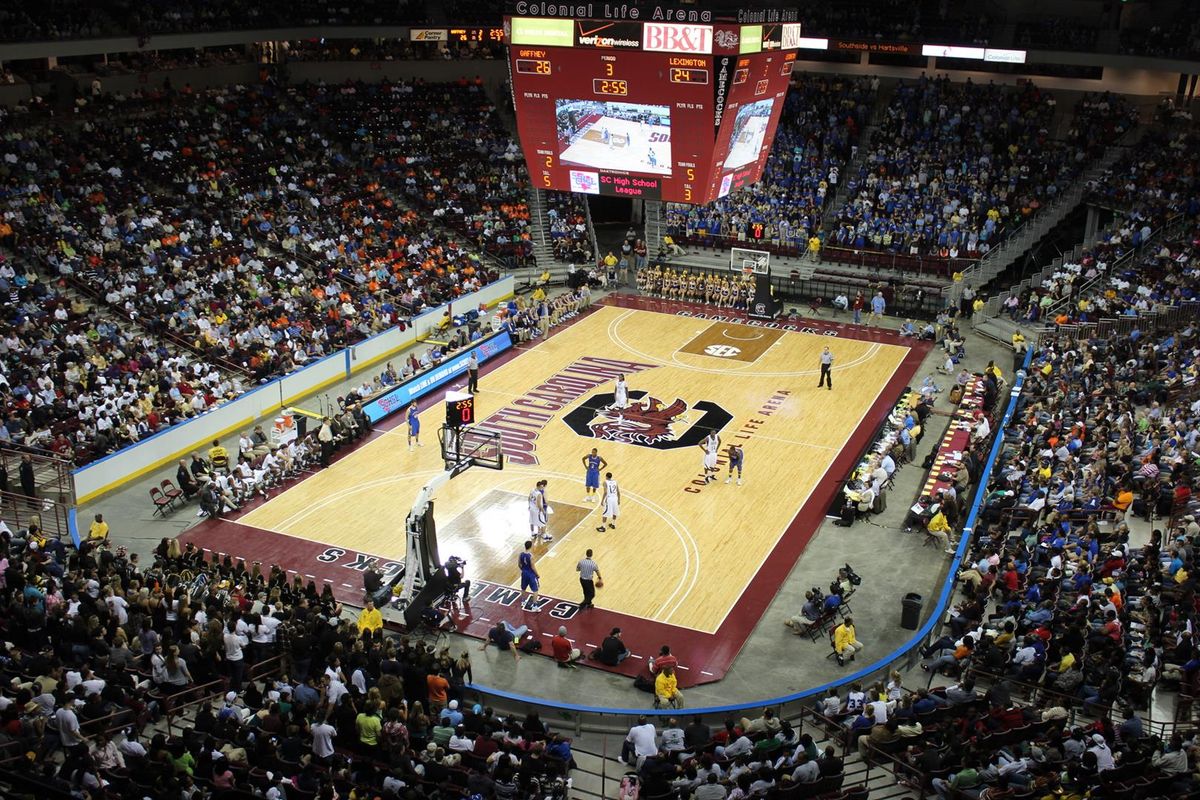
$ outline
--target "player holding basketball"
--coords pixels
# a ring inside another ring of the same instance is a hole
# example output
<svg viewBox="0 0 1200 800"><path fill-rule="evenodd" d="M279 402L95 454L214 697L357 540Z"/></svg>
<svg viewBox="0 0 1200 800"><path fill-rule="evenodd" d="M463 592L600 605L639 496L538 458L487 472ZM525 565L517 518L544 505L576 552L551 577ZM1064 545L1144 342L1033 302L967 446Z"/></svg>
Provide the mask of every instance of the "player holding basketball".
<svg viewBox="0 0 1200 800"><path fill-rule="evenodd" d="M406 414L408 427L407 442L409 451L412 451L414 443L419 447L423 446L419 441L420 424L418 416L418 411L417 404L414 402L407 407Z"/></svg>
<svg viewBox="0 0 1200 800"><path fill-rule="evenodd" d="M705 483L717 480L717 461L720 445L720 438L714 430L707 436L700 446L704 453L703 464Z"/></svg>
<svg viewBox="0 0 1200 800"><path fill-rule="evenodd" d="M533 541L528 539L524 544L524 551L518 556L518 563L521 579L521 592L529 591L530 596L522 605L523 610L538 611L537 604L539 599L540 577L534 566L532 553Z"/></svg>
<svg viewBox="0 0 1200 800"><path fill-rule="evenodd" d="M599 487L600 481L600 470L607 467L607 462L598 455L597 449L593 448L590 453L582 458L582 463L585 468L585 502L592 502Z"/></svg>
<svg viewBox="0 0 1200 800"><path fill-rule="evenodd" d="M549 511L546 496L547 481L543 479L537 482L534 489L528 495L528 506L531 534L536 539L539 535L543 541L552 541L553 537L547 531Z"/></svg>
<svg viewBox="0 0 1200 800"><path fill-rule="evenodd" d="M625 409L628 405L628 388L624 375L619 375L616 382L614 390L614 407L618 409Z"/></svg>
<svg viewBox="0 0 1200 800"><path fill-rule="evenodd" d="M743 485L742 473L744 460L744 453L742 447L737 444L730 444L728 448L728 462L729 472L725 483L728 484L732 482L735 469L737 473L737 485Z"/></svg>
<svg viewBox="0 0 1200 800"><path fill-rule="evenodd" d="M607 472L605 476L603 499L602 520L596 531L602 532L608 529L616 529L615 522L619 514L620 492L619 487L611 472ZM613 521L608 522L609 518Z"/></svg>

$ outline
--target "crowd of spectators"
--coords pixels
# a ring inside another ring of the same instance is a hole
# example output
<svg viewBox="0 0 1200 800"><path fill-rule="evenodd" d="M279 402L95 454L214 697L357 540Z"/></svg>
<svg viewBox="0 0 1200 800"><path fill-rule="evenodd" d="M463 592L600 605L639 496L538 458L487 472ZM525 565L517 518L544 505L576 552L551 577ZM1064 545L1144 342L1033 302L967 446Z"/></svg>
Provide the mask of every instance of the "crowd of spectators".
<svg viewBox="0 0 1200 800"><path fill-rule="evenodd" d="M1119 257L1117 246L1103 242L1085 250L1079 259L1065 262L1037 287L1011 295L1004 300L1003 311L1015 321L1061 324L1095 322L1101 318L1135 317L1148 312L1160 312L1197 302L1200 297L1196 287L1200 266L1197 248L1200 243L1200 232L1193 226L1184 229L1181 237L1164 237L1151 242L1138 253L1137 248L1151 236L1149 224L1138 230L1123 225L1110 233L1111 238L1122 238L1122 252L1136 255L1117 268L1111 263Z"/></svg>
<svg viewBox="0 0 1200 800"><path fill-rule="evenodd" d="M775 139L760 182L705 206L667 204L664 220L668 232L676 241L693 242L708 246L724 246L753 237L791 247L805 248L810 237L820 229L823 213L836 192L843 171L870 116L879 83L878 79L806 76L793 83L784 104Z"/></svg>
<svg viewBox="0 0 1200 800"><path fill-rule="evenodd" d="M1036 49L1094 50L1099 31L1096 27L1080 23L1078 20L1061 17L1052 17L1045 19L1024 22L1016 24L1015 43L1020 48Z"/></svg>
<svg viewBox="0 0 1200 800"><path fill-rule="evenodd" d="M1193 391L1200 369L1200 332L1189 318L1176 325L1091 339L1065 333L1045 337L1035 352L983 504L956 580L962 595L936 637L920 650L929 687L906 689L898 672L872 685L857 683L832 689L814 708L828 733L860 756L893 770L901 783L926 795L979 797L1116 796L1132 791L1163 798L1197 790L1192 766L1200 741L1185 723L1170 734L1149 727L1140 716L1157 693L1178 691L1183 720L1200 681L1200 651L1193 643L1195 577L1194 548L1200 535L1195 499L1199 405ZM1150 531L1146 545L1136 546L1129 524L1136 518ZM805 763L794 756L776 769ZM796 769L791 781L808 774Z"/></svg>
<svg viewBox="0 0 1200 800"><path fill-rule="evenodd" d="M7 323L21 335L32 336L29 314L53 314L99 344L103 352L80 352L57 341L41 346L60 372L40 376L22 367L27 386L15 392L41 398L14 401L14 412L53 402L55 418L80 417L66 430L76 450L97 455L153 430L379 331L493 279L496 272L454 235L425 223L402 201L434 197L450 185L440 171L461 168L455 151L426 150L406 185L386 186L386 167L355 149L333 150L338 131L313 124L312 105L322 107L332 90L312 85L281 94L266 86L138 96L95 103L97 110L118 116L128 105L139 112L115 126L90 116L74 124L16 129L5 140L0 194L7 244L20 255L4 277L6 287L42 309L11 306ZM487 243L508 208L490 206L501 192L518 202L517 190L497 177L501 191L483 191L468 183L450 189L456 202L432 211L434 218L469 207L472 215L453 219L478 243ZM90 325L59 292L57 282L92 298L86 306L102 311ZM445 109L439 122L414 117L425 131L465 123L468 106ZM431 95L476 94L475 86L424 87ZM519 186L520 162L504 161L498 171ZM110 424L121 432L102 437L99 449L90 445ZM82 406L106 408L98 423ZM495 176L476 169L479 184ZM121 319L140 327L121 330ZM48 276L30 284L27 274Z"/></svg>
<svg viewBox="0 0 1200 800"><path fill-rule="evenodd" d="M1006 297L1002 311L1014 319L1032 322L1090 322L1100 317L1129 316L1179 305L1196 299L1196 228L1188 223L1178 233L1151 240L1167 228L1194 218L1200 211L1200 196L1193 172L1191 149L1197 144L1195 134L1153 130L1091 188L1091 200L1114 209L1118 215L1076 259L1067 260L1039 285ZM1111 267L1120 261L1121 269Z"/></svg>
<svg viewBox="0 0 1200 800"><path fill-rule="evenodd" d="M923 78L899 85L886 110L857 175L848 175L847 200L834 218L835 229L826 242L837 246L953 258L985 255L1002 237L1064 192L1090 157L1098 155L1106 141L1091 123L1108 105L1114 130L1123 130L1132 125L1127 104L1108 95L1080 103L1074 125L1064 141L1053 139L1050 130L1055 121L1056 99L1029 82L1012 87L993 84L953 83L945 77Z"/></svg>
<svg viewBox="0 0 1200 800"><path fill-rule="evenodd" d="M283 43L285 56L290 61L344 61L463 60L505 58L505 53L502 42L491 41L466 43L446 42L415 42L404 38L394 39L364 40L297 40Z"/></svg>
<svg viewBox="0 0 1200 800"><path fill-rule="evenodd" d="M520 149L502 123L479 78L447 85L421 82L312 86L303 91L309 103L329 121L332 134L364 168L369 167L384 185L441 224L462 232L474 246L522 264L531 253L528 195L529 181Z"/></svg>
<svg viewBox="0 0 1200 800"><path fill-rule="evenodd" d="M845 778L845 759L832 744L820 750L811 733L804 732L766 707L757 717L727 718L722 726L711 726L699 715L686 720L673 717L659 718L660 726L643 716L630 729L623 744L621 757L630 770L622 787L634 787L641 796L724 800L728 798L768 797L791 789L812 790L800 796L839 798L866 797L862 787L853 787L839 793Z"/></svg>
<svg viewBox="0 0 1200 800"><path fill-rule="evenodd" d="M221 401L241 394L244 388L240 374L224 372L169 343L132 332L79 297L72 298L30 271L18 276L12 265L0 259L0 291L9 297L8 311L0 325L0 441L8 446L30 446L52 451L79 464L136 442L160 428L201 413Z"/></svg>
<svg viewBox="0 0 1200 800"><path fill-rule="evenodd" d="M802 17L806 35L887 41L941 42L986 45L992 35L992 21L981 9L962 7L930 0L853 0L846 2L820 0L805 6Z"/></svg>
<svg viewBox="0 0 1200 800"><path fill-rule="evenodd" d="M1128 55L1141 55L1159 57L1181 57L1194 58L1200 51L1197 38L1200 34L1200 25L1193 21L1189 24L1177 17L1168 24L1156 24L1146 28L1133 28L1123 29L1120 33L1120 42L1121 52Z"/></svg>
<svg viewBox="0 0 1200 800"><path fill-rule="evenodd" d="M1194 171L1194 153L1200 139L1194 132L1164 128L1150 131L1092 187L1091 201L1119 210L1139 227L1144 222L1154 223L1179 213L1193 216L1200 211L1200 196Z"/></svg>
<svg viewBox="0 0 1200 800"><path fill-rule="evenodd" d="M152 3L134 3L123 0L54 0L39 4L22 3L8 4L0 10L0 39L15 41L42 41L124 35L136 35L143 39L164 34L321 25L399 25L419 23L426 18L426 4L417 0L367 0L351 4L340 4L323 0L300 0L296 2L247 4L229 0L172 0Z"/></svg>
<svg viewBox="0 0 1200 800"><path fill-rule="evenodd" d="M533 713L523 718L503 717L472 702L465 687L471 680L470 655L435 647L421 639L385 636L380 612L368 602L356 619L344 616L330 589L279 570L163 540L148 565L109 542L107 525L98 520L92 537L78 552L31 529L0 534L0 604L4 608L0 657L5 679L0 695L0 752L19 757L7 765L23 773L24 789L88 797L124 794L199 799L233 788L268 797L433 796L440 788L506 798L545 797L555 785L561 797L572 762L570 741L552 733ZM174 716L171 729L155 724L167 714Z"/></svg>
<svg viewBox="0 0 1200 800"><path fill-rule="evenodd" d="M593 259L591 234L589 230L585 202L578 194L569 192L545 192L545 198L547 205L546 214L554 257L560 261L579 264L591 263Z"/></svg>
<svg viewBox="0 0 1200 800"><path fill-rule="evenodd" d="M1200 676L1200 653L1192 643L1195 583L1193 546L1200 531L1192 499L1199 429L1193 392L1200 341L1193 321L1179 327L1092 339L1049 335L1035 354L968 551L957 578L963 598L951 611L941 637L923 648L925 670L949 674L956 682L944 689L891 696L891 686L850 693L844 703L835 695L823 714L846 721L849 734L873 747L901 755L908 778L946 798L955 788L1004 797L1009 789L1054 789L1059 782L1078 793L1135 779L1158 781L1153 797L1194 788L1186 757L1196 743L1181 733L1167 741L1150 736L1137 716L1157 689L1176 688L1190 697ZM1132 545L1128 521L1138 517L1153 528L1144 547ZM921 728L937 721L936 734Z"/></svg>

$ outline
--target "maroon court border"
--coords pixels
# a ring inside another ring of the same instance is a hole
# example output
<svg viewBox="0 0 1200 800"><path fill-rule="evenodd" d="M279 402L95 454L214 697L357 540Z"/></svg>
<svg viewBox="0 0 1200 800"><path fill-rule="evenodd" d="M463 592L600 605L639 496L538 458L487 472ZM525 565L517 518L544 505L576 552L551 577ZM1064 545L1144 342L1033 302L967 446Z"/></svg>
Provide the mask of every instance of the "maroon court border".
<svg viewBox="0 0 1200 800"><path fill-rule="evenodd" d="M712 634L597 608L581 611L578 598L544 598L538 613L522 610L519 592L509 587L473 580L471 599L456 620L459 632L481 639L498 619L529 627L531 633L544 643L543 652L549 652L549 638L564 624L572 641L585 652L598 645L614 626L622 628L622 636L633 655L620 666L611 669L589 661L588 665L630 676L638 674L662 644L669 644L680 663L679 682L685 687L722 679L824 518L844 475L848 474L905 386L911 381L932 345L888 330L808 317L768 324L772 327L906 346L910 349L827 471L716 631ZM362 602L361 574L371 563L391 571L400 565L386 559L238 523L236 518L253 508L256 502L227 519L204 521L182 534L181 539L206 549L246 560L274 564L318 583L328 582L339 601L356 606ZM760 325L729 309L615 293L596 304ZM482 377L534 345L517 346L481 366ZM364 443L403 423L403 414L381 421ZM558 327L551 336L589 315L585 313ZM422 408L437 404L436 394L421 403ZM603 603L603 588L597 598Z"/></svg>

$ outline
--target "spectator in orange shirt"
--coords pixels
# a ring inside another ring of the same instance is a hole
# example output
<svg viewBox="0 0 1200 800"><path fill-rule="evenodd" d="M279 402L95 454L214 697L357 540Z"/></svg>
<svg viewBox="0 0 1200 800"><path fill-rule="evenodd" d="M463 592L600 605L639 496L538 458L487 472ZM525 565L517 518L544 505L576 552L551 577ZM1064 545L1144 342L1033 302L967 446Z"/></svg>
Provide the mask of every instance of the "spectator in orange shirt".
<svg viewBox="0 0 1200 800"><path fill-rule="evenodd" d="M449 683L442 672L439 671L435 674L428 674L426 679L429 699L430 710L439 709L446 705L447 701L447 694L449 687Z"/></svg>

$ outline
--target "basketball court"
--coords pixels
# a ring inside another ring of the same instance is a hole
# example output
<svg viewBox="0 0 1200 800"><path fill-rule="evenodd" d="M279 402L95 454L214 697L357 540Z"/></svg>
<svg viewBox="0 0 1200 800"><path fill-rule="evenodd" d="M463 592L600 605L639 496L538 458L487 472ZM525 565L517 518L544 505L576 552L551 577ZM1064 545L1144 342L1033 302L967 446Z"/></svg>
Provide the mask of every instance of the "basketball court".
<svg viewBox="0 0 1200 800"><path fill-rule="evenodd" d="M731 144L729 153L724 162L723 168L728 170L739 168L755 161L759 158L764 141L772 108L773 100L755 102L739 110L735 126L736 134Z"/></svg>
<svg viewBox="0 0 1200 800"><path fill-rule="evenodd" d="M565 621L580 646L597 645L612 625L620 625L634 653L647 654L669 641L690 671L682 676L687 685L721 677L821 521L840 482L920 363L928 347L881 332L852 331L833 325L771 327L695 317L683 306L618 296L533 345L520 348L486 366L476 399L478 427L499 433L507 460L503 471L472 468L441 488L434 503L440 554L464 559L475 590L460 630L479 636L499 617L550 636ZM361 600L361 571L371 562L393 571L404 561L406 516L421 487L444 469L436 436L443 413L438 392L421 415L423 447L408 451L399 415L382 423L373 437L342 458L233 520L202 524L184 537L202 546L332 580L339 595L355 604ZM545 599L539 614L521 610L517 556L530 533L526 496L539 479L547 479L552 540L533 549ZM582 459L595 446L622 489L617 529L599 532L599 502L585 502ZM605 579L594 610L582 610L575 564L590 547ZM712 430L722 438L719 482L703 483L701 440ZM745 484L725 484L725 446L740 443L745 451ZM828 345L835 355L834 390L817 389L819 353ZM624 374L629 387L630 408L613 410L615 377Z"/></svg>
<svg viewBox="0 0 1200 800"><path fill-rule="evenodd" d="M599 169L626 170L665 175L671 174L671 127L602 115L593 122L560 154L562 163ZM609 134L605 140L605 130Z"/></svg>

